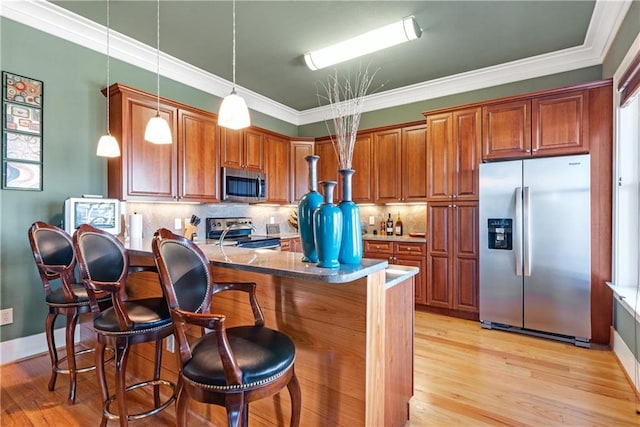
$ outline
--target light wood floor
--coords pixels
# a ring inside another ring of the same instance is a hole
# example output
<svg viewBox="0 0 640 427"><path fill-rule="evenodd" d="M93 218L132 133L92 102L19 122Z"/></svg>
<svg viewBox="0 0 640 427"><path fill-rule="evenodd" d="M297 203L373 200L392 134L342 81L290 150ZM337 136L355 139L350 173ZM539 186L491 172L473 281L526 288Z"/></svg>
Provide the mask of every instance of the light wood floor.
<svg viewBox="0 0 640 427"><path fill-rule="evenodd" d="M636 401L631 387L611 351L598 349L582 349L566 344L505 332L484 330L475 322L418 312L416 316L415 363L415 394L411 404L411 427L428 426L481 426L485 425L540 426L640 426L640 415L636 415ZM67 376L59 376L57 389L48 393L49 363L47 355L1 367L0 425L4 427L17 426L24 427L87 426L98 425L100 417L100 400L94 373L80 374L76 405L66 405ZM133 422L134 427L175 425L174 411L170 409L149 419ZM209 425L206 420L194 419L189 424L194 427ZM262 426L262 421L251 418L251 426Z"/></svg>

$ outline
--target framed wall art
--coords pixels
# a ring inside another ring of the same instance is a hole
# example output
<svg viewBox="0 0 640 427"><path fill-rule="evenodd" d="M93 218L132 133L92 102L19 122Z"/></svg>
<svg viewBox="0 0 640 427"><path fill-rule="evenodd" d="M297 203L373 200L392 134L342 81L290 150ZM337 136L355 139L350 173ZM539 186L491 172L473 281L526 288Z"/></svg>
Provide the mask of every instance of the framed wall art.
<svg viewBox="0 0 640 427"><path fill-rule="evenodd" d="M43 95L43 82L3 70L2 75L2 189L30 190L41 191L43 187L42 177L43 159L42 117Z"/></svg>

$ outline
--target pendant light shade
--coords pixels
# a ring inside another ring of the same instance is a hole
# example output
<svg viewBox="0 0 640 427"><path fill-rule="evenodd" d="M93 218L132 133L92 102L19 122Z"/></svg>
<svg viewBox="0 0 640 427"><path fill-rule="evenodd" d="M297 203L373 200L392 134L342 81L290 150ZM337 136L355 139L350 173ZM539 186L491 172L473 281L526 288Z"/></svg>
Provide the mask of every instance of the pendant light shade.
<svg viewBox="0 0 640 427"><path fill-rule="evenodd" d="M120 157L120 149L117 140L110 134L109 127L110 87L109 89L110 78L110 36L109 15L110 17L109 8L109 0L107 0L107 76L107 92L106 96L107 100L106 109L106 121L107 133L100 137L97 148L96 155L102 157Z"/></svg>
<svg viewBox="0 0 640 427"><path fill-rule="evenodd" d="M225 97L221 104L218 117L218 125L222 127L238 130L250 126L250 117L248 108L243 98L236 93L236 42L235 9L235 0L233 4L232 20L233 24L233 33L232 64L233 86L231 94Z"/></svg>
<svg viewBox="0 0 640 427"><path fill-rule="evenodd" d="M172 144L172 137L171 130L168 123L160 115L160 103L159 99L160 95L160 88L159 84L160 78L159 72L160 62L160 1L158 0L157 3L157 111L156 116L150 119L146 126L144 139L149 142L155 144Z"/></svg>
<svg viewBox="0 0 640 427"><path fill-rule="evenodd" d="M145 132L145 140L152 143L157 144L172 144L172 136L170 128L166 120L164 120L161 116L157 115L149 120L146 127Z"/></svg>
<svg viewBox="0 0 640 427"><path fill-rule="evenodd" d="M234 89L231 94L225 97L222 102L218 117L218 125L235 130L245 128L250 126L250 118L248 109L246 103L243 98L236 94L235 89Z"/></svg>
<svg viewBox="0 0 640 427"><path fill-rule="evenodd" d="M107 134L100 137L97 148L96 155L102 157L120 157L120 149L117 140L111 134Z"/></svg>

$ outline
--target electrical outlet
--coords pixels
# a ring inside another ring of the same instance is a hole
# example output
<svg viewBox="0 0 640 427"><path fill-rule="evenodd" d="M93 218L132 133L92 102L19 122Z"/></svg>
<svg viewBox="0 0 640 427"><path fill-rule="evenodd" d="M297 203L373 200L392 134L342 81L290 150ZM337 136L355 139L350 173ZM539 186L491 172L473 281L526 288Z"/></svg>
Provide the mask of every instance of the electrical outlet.
<svg viewBox="0 0 640 427"><path fill-rule="evenodd" d="M166 337L166 348L169 352L174 353L175 351L175 339L174 335L170 335Z"/></svg>
<svg viewBox="0 0 640 427"><path fill-rule="evenodd" d="M373 216L369 216L369 225L375 225L375 217Z"/></svg>
<svg viewBox="0 0 640 427"><path fill-rule="evenodd" d="M13 309L11 308L6 308L8 309L4 309L0 310L0 326L5 325L7 325L13 323Z"/></svg>
<svg viewBox="0 0 640 427"><path fill-rule="evenodd" d="M181 230L182 228L182 220L179 218L175 218L174 221L174 229L177 230Z"/></svg>

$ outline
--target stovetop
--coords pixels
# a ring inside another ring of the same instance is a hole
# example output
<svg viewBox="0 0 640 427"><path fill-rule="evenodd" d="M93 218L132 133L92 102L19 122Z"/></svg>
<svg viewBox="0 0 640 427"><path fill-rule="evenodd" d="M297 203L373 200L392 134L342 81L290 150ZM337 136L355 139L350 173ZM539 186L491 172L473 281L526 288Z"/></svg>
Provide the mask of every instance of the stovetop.
<svg viewBox="0 0 640 427"><path fill-rule="evenodd" d="M230 244L234 244L240 247L257 248L271 248L280 246L280 238L269 236L258 236L251 234L255 229L251 218L245 217L233 217L231 218L206 218L205 227L206 235L207 239L219 240L225 230L228 230L224 239L224 244L229 244L226 242L235 242Z"/></svg>

